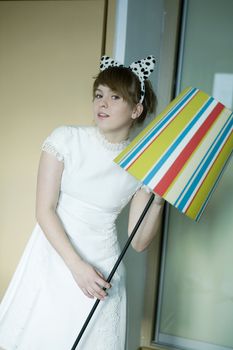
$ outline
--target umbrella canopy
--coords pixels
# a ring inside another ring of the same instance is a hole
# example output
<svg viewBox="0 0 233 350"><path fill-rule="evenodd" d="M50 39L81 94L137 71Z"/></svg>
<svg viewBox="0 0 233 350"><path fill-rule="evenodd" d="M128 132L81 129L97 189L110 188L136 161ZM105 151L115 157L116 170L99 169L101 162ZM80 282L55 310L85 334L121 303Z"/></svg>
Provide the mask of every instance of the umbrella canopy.
<svg viewBox="0 0 233 350"><path fill-rule="evenodd" d="M217 100L197 88L187 88L182 92L133 140L115 160L120 166L146 185L154 192L161 196L180 211L194 220L198 221L206 206L220 178L233 150L233 113Z"/></svg>

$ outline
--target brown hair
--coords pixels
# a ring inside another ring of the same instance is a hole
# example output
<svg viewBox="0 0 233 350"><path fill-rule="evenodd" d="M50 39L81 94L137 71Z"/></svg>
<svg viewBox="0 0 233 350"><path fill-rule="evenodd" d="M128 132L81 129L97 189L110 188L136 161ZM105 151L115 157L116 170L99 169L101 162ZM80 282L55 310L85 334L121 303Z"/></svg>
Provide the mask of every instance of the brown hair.
<svg viewBox="0 0 233 350"><path fill-rule="evenodd" d="M119 95L133 107L140 101L141 91L141 86L140 82L138 78L129 68L123 67L109 67L98 74L95 78L93 86L93 98L95 95L95 93L99 86L100 85L108 86L112 91L119 93ZM151 84L149 80L145 80L145 95L142 104L143 106L143 110L140 116L136 120L135 118L135 123L139 124L143 122L148 114L155 112L156 102L156 96L154 92Z"/></svg>

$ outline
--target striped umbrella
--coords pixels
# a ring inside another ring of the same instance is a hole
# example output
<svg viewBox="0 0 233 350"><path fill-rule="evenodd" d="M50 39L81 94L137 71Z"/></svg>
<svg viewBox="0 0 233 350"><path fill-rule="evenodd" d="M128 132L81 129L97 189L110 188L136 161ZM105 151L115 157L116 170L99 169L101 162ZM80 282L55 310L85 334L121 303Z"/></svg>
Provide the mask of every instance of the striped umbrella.
<svg viewBox="0 0 233 350"><path fill-rule="evenodd" d="M187 88L170 103L164 111L143 130L115 160L120 166L146 185L155 193L161 196L180 211L194 220L198 221L206 206L220 178L233 150L233 113L221 103L197 88Z"/></svg>

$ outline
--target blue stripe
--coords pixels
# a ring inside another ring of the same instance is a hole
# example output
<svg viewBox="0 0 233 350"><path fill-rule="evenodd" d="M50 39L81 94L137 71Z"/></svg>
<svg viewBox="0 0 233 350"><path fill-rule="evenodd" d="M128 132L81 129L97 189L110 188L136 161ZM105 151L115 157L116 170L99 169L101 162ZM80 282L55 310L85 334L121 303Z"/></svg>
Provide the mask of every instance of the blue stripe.
<svg viewBox="0 0 233 350"><path fill-rule="evenodd" d="M178 206L178 203L183 195L188 189L196 175L199 170L202 166L208 156L218 140L221 135L228 126L228 125L230 122L232 115L233 114L231 114L226 121L215 138L207 151L196 169L189 180L189 181L183 189L174 204L176 206Z"/></svg>
<svg viewBox="0 0 233 350"><path fill-rule="evenodd" d="M179 210L183 210L187 202L198 185L200 181L206 170L212 161L214 157L225 141L226 137L229 132L229 128L225 128L225 129L215 146L213 148L206 160L197 174L196 177L185 195L178 206ZM229 127L233 127L233 117L229 123Z"/></svg>
<svg viewBox="0 0 233 350"><path fill-rule="evenodd" d="M200 209L195 219L195 221L199 221L201 216L209 201L219 182L222 177L223 174L232 156L233 152L233 151L232 151L225 163L215 182L215 183L208 195L208 196Z"/></svg>
<svg viewBox="0 0 233 350"><path fill-rule="evenodd" d="M198 89L194 88L188 92L178 104L174 106L170 112L157 124L154 127L150 132L148 136L148 134L143 138L139 144L136 144L135 148L131 150L131 152L124 157L120 162L119 165L123 168L125 168L143 147L150 141L152 137L154 137L159 130L173 117L174 117L174 113L176 113L188 99L194 95Z"/></svg>
<svg viewBox="0 0 233 350"><path fill-rule="evenodd" d="M190 131L200 118L208 107L214 101L213 97L210 97L205 104L196 115L190 122L179 136L160 160L145 178L143 181L147 184L149 183L158 171L163 165L174 151L179 145L188 132Z"/></svg>

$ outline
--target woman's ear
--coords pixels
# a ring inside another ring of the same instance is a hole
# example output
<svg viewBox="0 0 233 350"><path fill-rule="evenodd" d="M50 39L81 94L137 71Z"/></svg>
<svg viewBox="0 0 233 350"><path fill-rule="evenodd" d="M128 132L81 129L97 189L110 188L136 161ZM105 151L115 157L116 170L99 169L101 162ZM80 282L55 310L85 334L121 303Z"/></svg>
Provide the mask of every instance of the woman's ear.
<svg viewBox="0 0 233 350"><path fill-rule="evenodd" d="M143 111L143 105L140 103L139 103L134 107L132 115L132 119L136 119L139 118Z"/></svg>

